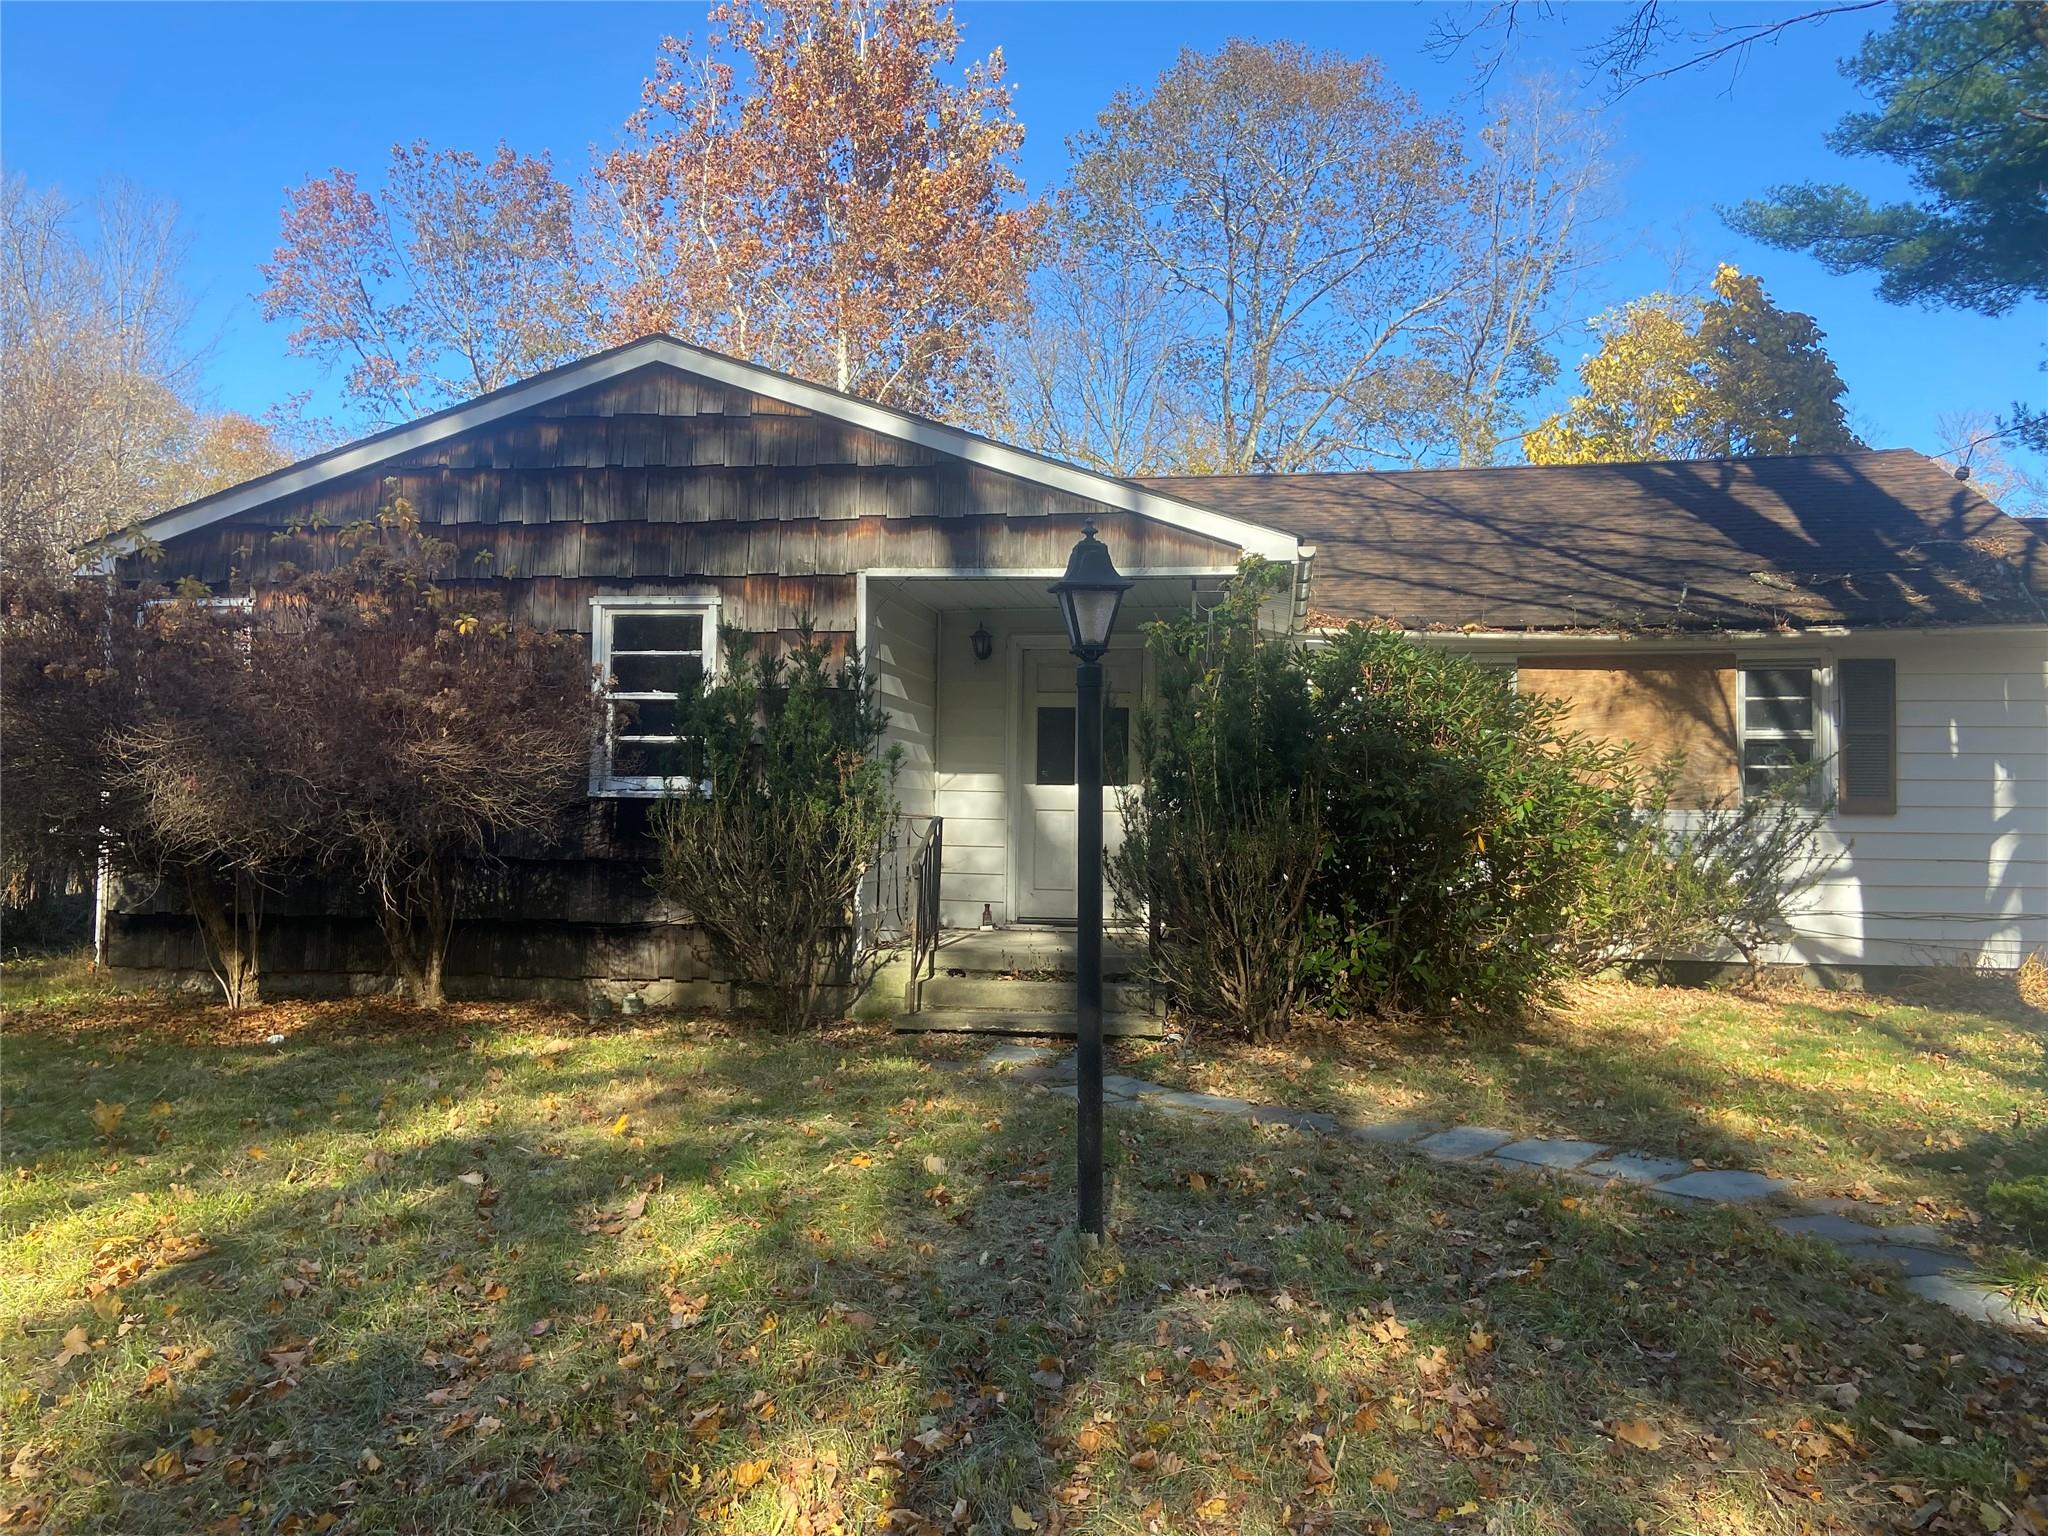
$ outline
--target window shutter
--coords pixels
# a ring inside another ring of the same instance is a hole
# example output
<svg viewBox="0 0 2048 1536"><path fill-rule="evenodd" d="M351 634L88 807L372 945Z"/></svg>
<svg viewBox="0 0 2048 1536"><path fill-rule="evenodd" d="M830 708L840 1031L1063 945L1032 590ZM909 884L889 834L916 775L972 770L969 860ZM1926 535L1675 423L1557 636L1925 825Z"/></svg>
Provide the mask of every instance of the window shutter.
<svg viewBox="0 0 2048 1536"><path fill-rule="evenodd" d="M1890 659L1847 659L1839 662L1837 671L1840 701L1840 731L1839 754L1840 791L1837 809L1845 815L1884 815L1896 813L1896 743L1895 662Z"/></svg>

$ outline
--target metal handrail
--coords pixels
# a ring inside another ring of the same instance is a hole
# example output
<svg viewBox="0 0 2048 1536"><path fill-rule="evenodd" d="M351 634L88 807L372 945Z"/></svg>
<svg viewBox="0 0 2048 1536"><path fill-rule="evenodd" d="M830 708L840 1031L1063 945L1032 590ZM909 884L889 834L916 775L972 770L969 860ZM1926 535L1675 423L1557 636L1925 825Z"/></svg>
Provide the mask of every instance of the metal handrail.
<svg viewBox="0 0 2048 1536"><path fill-rule="evenodd" d="M909 860L910 894L910 966L905 995L905 1013L919 1012L923 981L935 973L940 926L943 835L943 819L934 815L923 832L914 838Z"/></svg>

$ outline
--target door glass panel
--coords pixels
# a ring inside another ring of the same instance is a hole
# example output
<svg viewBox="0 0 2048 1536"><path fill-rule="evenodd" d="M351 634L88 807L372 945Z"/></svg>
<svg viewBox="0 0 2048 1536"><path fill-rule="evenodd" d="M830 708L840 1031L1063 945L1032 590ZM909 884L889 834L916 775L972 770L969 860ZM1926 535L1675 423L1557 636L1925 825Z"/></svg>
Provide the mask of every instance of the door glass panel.
<svg viewBox="0 0 2048 1536"><path fill-rule="evenodd" d="M1040 706L1037 711L1036 785L1071 785L1075 783L1076 745L1076 709L1072 706Z"/></svg>
<svg viewBox="0 0 2048 1536"><path fill-rule="evenodd" d="M1036 785L1071 785L1076 783L1076 709L1071 706L1039 706L1037 713ZM1104 713L1104 784L1119 787L1129 782L1130 756L1130 708L1123 706L1106 706Z"/></svg>
<svg viewBox="0 0 2048 1536"><path fill-rule="evenodd" d="M1105 711L1104 736L1104 781L1107 786L1122 786L1128 784L1130 764L1130 709L1122 706L1108 706Z"/></svg>

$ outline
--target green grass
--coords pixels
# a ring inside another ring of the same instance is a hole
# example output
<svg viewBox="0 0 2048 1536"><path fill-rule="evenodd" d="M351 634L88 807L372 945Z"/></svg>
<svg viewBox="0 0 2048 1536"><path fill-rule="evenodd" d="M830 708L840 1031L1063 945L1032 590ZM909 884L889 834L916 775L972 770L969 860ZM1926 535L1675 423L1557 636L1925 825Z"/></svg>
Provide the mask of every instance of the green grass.
<svg viewBox="0 0 2048 1536"><path fill-rule="evenodd" d="M1989 1185L2048 1172L2048 1016L2003 985L1952 986L1919 1001L1791 988L1754 998L1727 992L1601 984L1575 986L1555 1009L1518 1028L1452 1032L1429 1022L1337 1024L1256 1046L1201 1039L1191 1051L1166 1043L1122 1050L1124 1070L1215 1091L1363 1115L1397 1113L1582 1139L1785 1175L1808 1193L1850 1196L1897 1207L1900 1220L1940 1222L1966 1244L2048 1248L2048 1228L2000 1216L1985 1198Z"/></svg>
<svg viewBox="0 0 2048 1536"><path fill-rule="evenodd" d="M1716 1532L1875 1530L1923 1514L1921 1530L2018 1528L2027 1485L2047 1482L2048 1349L1963 1322L1750 1217L1445 1168L1294 1132L1113 1113L1112 1240L1084 1253L1070 1239L1071 1107L872 1031L782 1041L674 1019L599 1034L534 1009L454 1009L439 1021L357 1004L268 1008L240 1021L194 1005L102 995L36 1008L19 988L6 1021L0 1255L1 1525L79 1532L857 1532Z"/></svg>

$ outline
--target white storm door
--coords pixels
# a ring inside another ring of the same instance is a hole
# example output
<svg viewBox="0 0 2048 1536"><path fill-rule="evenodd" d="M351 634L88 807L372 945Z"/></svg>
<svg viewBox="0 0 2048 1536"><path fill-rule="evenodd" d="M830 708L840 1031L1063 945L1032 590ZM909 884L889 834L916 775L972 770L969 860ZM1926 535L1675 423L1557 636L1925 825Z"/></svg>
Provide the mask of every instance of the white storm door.
<svg viewBox="0 0 2048 1536"><path fill-rule="evenodd" d="M1014 835L1018 865L1016 914L1024 922L1072 923L1076 917L1075 661L1065 651L1027 650L1021 654L1021 712ZM1104 780L1104 855L1121 844L1123 824L1118 788L1128 782L1131 759L1131 726L1142 680L1142 651L1116 652L1105 658Z"/></svg>

